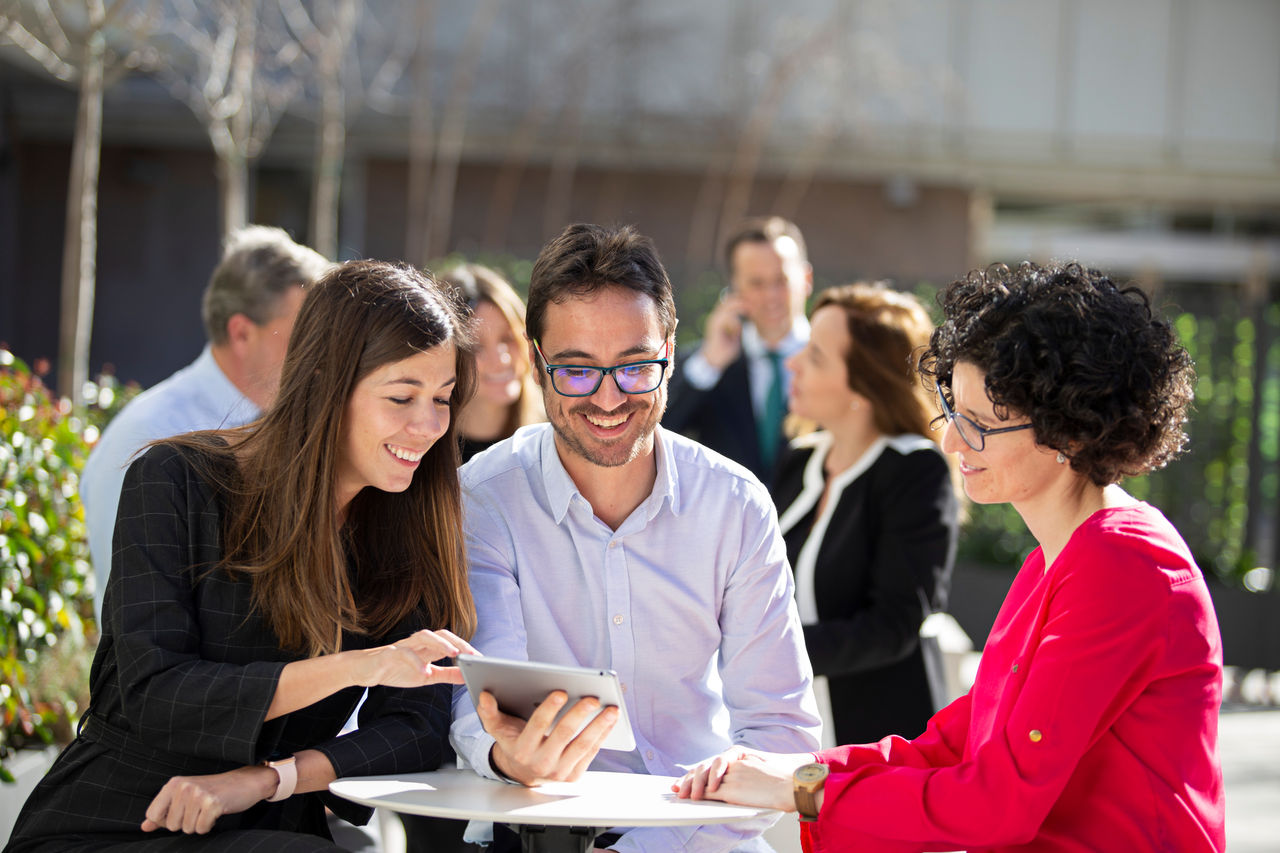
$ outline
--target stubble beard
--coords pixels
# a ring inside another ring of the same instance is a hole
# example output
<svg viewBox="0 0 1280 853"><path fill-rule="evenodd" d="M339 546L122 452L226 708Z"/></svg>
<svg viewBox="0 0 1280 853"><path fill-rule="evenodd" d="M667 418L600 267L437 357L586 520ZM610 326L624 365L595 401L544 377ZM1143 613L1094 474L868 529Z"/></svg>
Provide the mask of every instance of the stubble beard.
<svg viewBox="0 0 1280 853"><path fill-rule="evenodd" d="M652 446L652 437L665 410L666 394L654 400L648 411L648 416L635 439L628 446L620 441L603 444L589 437L584 439L571 426L572 421L584 413L595 412L604 413L596 407L589 405L565 408L553 407L550 400L545 400L549 420L560 442L569 450L594 465L608 468L624 466L638 458L645 449ZM632 416L645 412L643 406L624 410ZM607 414L616 416L619 410Z"/></svg>

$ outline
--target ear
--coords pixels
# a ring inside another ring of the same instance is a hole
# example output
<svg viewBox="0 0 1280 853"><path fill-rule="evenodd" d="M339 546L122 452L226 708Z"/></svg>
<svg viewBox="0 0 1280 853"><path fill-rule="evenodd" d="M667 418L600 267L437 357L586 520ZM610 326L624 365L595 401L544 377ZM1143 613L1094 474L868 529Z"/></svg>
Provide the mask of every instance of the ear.
<svg viewBox="0 0 1280 853"><path fill-rule="evenodd" d="M256 324L244 313L235 313L227 320L227 337L228 345L237 349L241 349L253 340L254 334L257 328Z"/></svg>
<svg viewBox="0 0 1280 853"><path fill-rule="evenodd" d="M813 289L813 272L812 265L806 262L805 267L805 296L806 300L812 295Z"/></svg>

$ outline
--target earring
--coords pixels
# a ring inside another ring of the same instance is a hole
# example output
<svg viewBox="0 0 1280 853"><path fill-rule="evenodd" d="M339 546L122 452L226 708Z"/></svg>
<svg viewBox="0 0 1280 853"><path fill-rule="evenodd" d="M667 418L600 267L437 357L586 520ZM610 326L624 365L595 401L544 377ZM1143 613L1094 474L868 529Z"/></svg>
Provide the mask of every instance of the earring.
<svg viewBox="0 0 1280 853"><path fill-rule="evenodd" d="M1060 451L1056 455L1056 460L1058 464L1064 464L1067 460L1066 456Z"/></svg>

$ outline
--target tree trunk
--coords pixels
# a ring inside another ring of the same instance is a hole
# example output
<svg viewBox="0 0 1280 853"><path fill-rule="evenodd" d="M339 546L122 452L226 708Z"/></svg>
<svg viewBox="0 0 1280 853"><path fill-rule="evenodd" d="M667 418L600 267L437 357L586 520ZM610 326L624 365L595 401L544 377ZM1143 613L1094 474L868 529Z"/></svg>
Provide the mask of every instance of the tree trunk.
<svg viewBox="0 0 1280 853"><path fill-rule="evenodd" d="M239 106L225 121L228 139L227 144L220 146L215 138L215 151L219 156L218 172L223 204L222 237L224 241L229 234L247 224L249 199L248 186L248 151L252 144L255 60L255 52L257 37L257 8L255 0L241 0L238 11L237 30L230 84Z"/></svg>
<svg viewBox="0 0 1280 853"><path fill-rule="evenodd" d="M336 260L338 255L339 205L345 144L345 92L343 82L343 68L349 35L352 31L356 7L356 0L341 0L332 22L332 30L326 34L320 59L321 99L321 114L313 182L311 230L310 240L313 248L326 258Z"/></svg>
<svg viewBox="0 0 1280 853"><path fill-rule="evenodd" d="M418 47L412 58L414 94L410 109L410 131L408 161L408 195L406 208L405 255L409 262L418 266L425 266L428 259L428 209L432 156L434 147L430 81L431 37L435 0L420 0L415 21L418 36Z"/></svg>
<svg viewBox="0 0 1280 853"><path fill-rule="evenodd" d="M61 290L61 321L59 351L58 390L78 405L83 402L83 389L89 374L88 366L95 292L97 192L100 161L102 110L104 83L105 38L101 28L105 15L101 0L94 0L89 6L91 29L85 44L67 200Z"/></svg>
<svg viewBox="0 0 1280 853"><path fill-rule="evenodd" d="M435 171L427 220L427 240L425 261L442 256L447 252L450 238L457 173L463 145L470 97L483 46L491 29L497 10L497 0L484 0L474 11L453 73L454 77L442 119L440 137L437 147Z"/></svg>
<svg viewBox="0 0 1280 853"><path fill-rule="evenodd" d="M224 241L233 232L247 225L248 193L248 171L246 159L238 151L230 151L219 155L217 174L222 202L222 237Z"/></svg>

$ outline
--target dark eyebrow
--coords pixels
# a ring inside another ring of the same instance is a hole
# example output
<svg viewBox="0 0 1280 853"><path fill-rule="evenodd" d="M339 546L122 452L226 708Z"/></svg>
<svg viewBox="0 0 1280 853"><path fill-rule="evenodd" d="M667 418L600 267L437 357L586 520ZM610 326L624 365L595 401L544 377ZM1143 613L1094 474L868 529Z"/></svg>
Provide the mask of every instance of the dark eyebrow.
<svg viewBox="0 0 1280 853"><path fill-rule="evenodd" d="M592 360L596 356L579 350L569 349L556 352L547 358L554 364L566 359ZM661 343L656 349L640 345L635 346L623 351L617 356L621 359L626 359L633 356L646 356L651 352L655 353L661 349Z"/></svg>
<svg viewBox="0 0 1280 853"><path fill-rule="evenodd" d="M392 378L383 382L382 386L401 384L417 387L423 387L424 383L417 379L412 377L405 376L403 377ZM456 384L456 376L450 378L441 384L439 388L445 388Z"/></svg>

